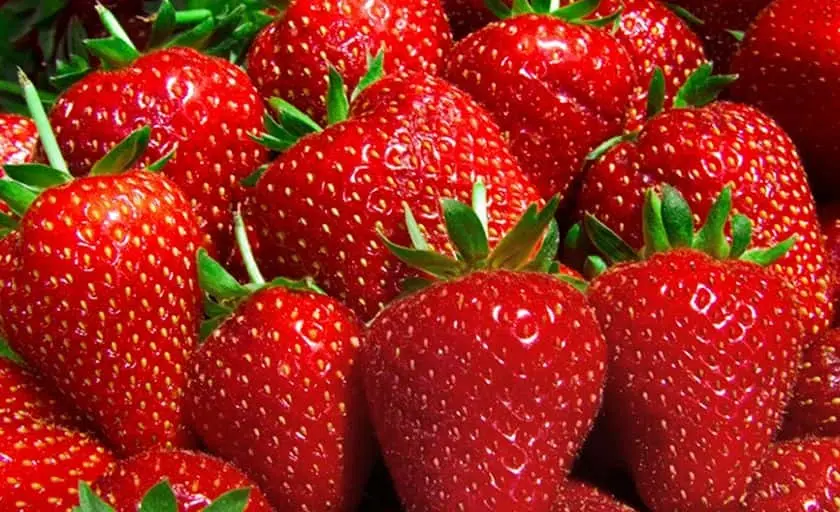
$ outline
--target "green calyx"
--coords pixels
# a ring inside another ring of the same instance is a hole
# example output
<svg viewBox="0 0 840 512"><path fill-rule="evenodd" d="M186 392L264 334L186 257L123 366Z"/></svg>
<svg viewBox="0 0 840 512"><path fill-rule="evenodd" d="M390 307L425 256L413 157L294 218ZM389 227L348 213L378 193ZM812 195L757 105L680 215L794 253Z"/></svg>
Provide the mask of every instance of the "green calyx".
<svg viewBox="0 0 840 512"><path fill-rule="evenodd" d="M623 9L621 8L606 16L597 18L590 17L599 7L601 0L581 0L561 7L559 0L514 0L510 7L502 0L485 0L485 6L500 19L506 19L525 14L539 14L552 16L571 23L587 25L598 27L611 27L615 30L620 22Z"/></svg>
<svg viewBox="0 0 840 512"><path fill-rule="evenodd" d="M724 188L711 208L704 224L699 231L694 231L692 211L682 195L673 187L666 184L659 195L653 187L646 191L643 209L643 228L644 246L637 252L592 214L586 214L583 225L591 243L610 264L644 260L656 254L676 249L694 249L720 260L739 260L767 266L784 256L797 240L795 236L769 248L749 248L752 238L752 223L746 216L739 214L730 217L732 206L732 190L730 186ZM586 275L597 275L607 267L597 258L590 258L586 263ZM727 238L725 231L728 223L731 234L731 243Z"/></svg>
<svg viewBox="0 0 840 512"><path fill-rule="evenodd" d="M474 271L503 269L557 274L559 265L555 260L560 244L560 231L554 218L559 202L557 197L552 198L542 210L535 204L531 205L516 224L491 252L489 245L486 187L479 181L473 186L472 207L454 199L444 199L441 204L446 230L455 252L453 256L438 253L430 247L408 204L404 203L406 225L412 246L408 247L396 244L380 231L379 236L394 255L408 265L439 281L452 280ZM432 283L429 279L411 278L403 284L404 291L415 291ZM532 257L539 244L537 254ZM565 280L567 276L557 276Z"/></svg>
<svg viewBox="0 0 840 512"><path fill-rule="evenodd" d="M251 282L243 285L219 263L210 256L205 249L200 249L197 254L198 271L200 284L205 293L205 312L208 319L202 323L200 331L201 340L205 339L234 312L237 307L255 293L268 288L281 287L298 291L325 294L310 277L299 280L294 280L283 278L276 278L267 282L258 267L248 238L247 229L241 214L237 212L234 217L234 225L236 241L242 260Z"/></svg>
<svg viewBox="0 0 840 512"><path fill-rule="evenodd" d="M679 5L667 2L666 1L665 6L675 14L690 25L694 25L701 26L705 24L705 21L696 16L692 12L685 8Z"/></svg>
<svg viewBox="0 0 840 512"><path fill-rule="evenodd" d="M20 366L26 366L25 361L11 348L6 340L0 337L0 358L8 360Z"/></svg>
<svg viewBox="0 0 840 512"><path fill-rule="evenodd" d="M269 100L269 105L276 114L276 119L270 114L266 114L264 121L266 131L259 136L252 138L272 151L284 152L296 144L298 140L306 135L322 131L322 127L307 114L285 100L276 97ZM369 58L366 72L349 98L344 81L338 70L328 63L327 116L328 126L348 120L351 102L356 100L361 93L384 76L384 50L380 50L375 56ZM252 177L248 177L242 183L257 182Z"/></svg>
<svg viewBox="0 0 840 512"><path fill-rule="evenodd" d="M166 478L148 490L142 499L137 512L177 512L179 508L177 500L171 485ZM247 488L242 488L229 491L216 498L210 505L203 509L204 512L243 512L248 504L251 489ZM96 495L89 485L84 482L79 482L79 505L73 508L73 512L114 512L113 508Z"/></svg>

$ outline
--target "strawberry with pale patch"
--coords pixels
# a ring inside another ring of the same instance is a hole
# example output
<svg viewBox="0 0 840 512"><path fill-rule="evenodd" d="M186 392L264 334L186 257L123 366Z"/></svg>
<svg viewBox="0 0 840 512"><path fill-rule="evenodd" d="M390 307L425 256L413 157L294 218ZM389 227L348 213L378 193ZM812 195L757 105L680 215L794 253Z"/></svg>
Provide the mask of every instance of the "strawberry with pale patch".
<svg viewBox="0 0 840 512"><path fill-rule="evenodd" d="M327 296L309 280L297 281L278 279L267 282L254 261L241 217L236 222L244 263L253 282L242 286L203 251L197 259L202 285L212 298L210 328L218 325L190 362L189 407L190 423L211 451L233 461L260 483L276 510L356 511L375 454L357 362L362 326L348 307Z"/></svg>
<svg viewBox="0 0 840 512"><path fill-rule="evenodd" d="M715 202L702 228L694 233L692 210L675 188L665 185L661 199L653 189L646 191L644 207L644 247L637 252L592 215L586 215L585 228L592 242L615 266L604 270L591 284L588 294L611 350L605 397L605 417L612 436L645 504L653 510L738 510L752 475L769 450L796 380L796 368L806 336L793 287L777 273L764 268L797 242L796 236L768 249L750 248L752 222L741 214L731 217L732 244L725 237L733 193L726 187Z"/></svg>
<svg viewBox="0 0 840 512"><path fill-rule="evenodd" d="M347 121L348 103L338 71L332 72L329 117L335 123L323 130L304 114L278 99L271 103L280 110L285 128L272 130L266 137L274 149L286 151L259 178L244 209L245 221L255 232L257 258L266 273L294 278L309 276L367 320L399 294L399 281L412 272L386 250L374 233L377 226L400 243L408 241L408 234L397 218L404 201L418 214L418 220L433 245L443 248L446 242L437 204L441 196L455 196L468 200L473 182L479 178L487 184L490 202L496 207L489 220L490 241L495 243L527 206L540 198L506 147L506 142L491 117L466 94L438 78L414 75L392 75L375 82L381 63L381 55L373 61ZM311 133L297 141L294 132Z"/></svg>
<svg viewBox="0 0 840 512"><path fill-rule="evenodd" d="M20 115L0 113L0 165L0 172L4 164L21 164L30 162L34 159L38 142L37 128L31 119Z"/></svg>
<svg viewBox="0 0 840 512"><path fill-rule="evenodd" d="M149 140L149 128L138 130L91 168L89 177L72 179L31 85L24 77L24 86L51 166L5 166L12 179L0 182L0 194L20 217L13 239L5 283L0 293L4 329L10 345L66 399L72 401L120 454L130 454L160 444L184 445L190 441L182 410L186 363L196 346L202 299L194 258L202 240L198 224L187 199L172 181L154 172L132 169ZM157 170L164 162L149 167Z"/></svg>
<svg viewBox="0 0 840 512"><path fill-rule="evenodd" d="M840 437L840 330L833 329L825 332L805 352L800 367L797 385L788 409L782 437L786 439L810 436Z"/></svg>
<svg viewBox="0 0 840 512"><path fill-rule="evenodd" d="M803 167L794 144L779 125L756 109L740 104L712 100L735 77L712 75L711 67L707 65L697 70L677 95L672 108L652 117L640 132L614 144L591 156L595 160L586 173L578 200L578 216L591 212L636 249L643 244L642 217L643 195L648 187L669 184L675 187L684 195L699 219L707 214L719 191L726 185L733 185L733 211L746 215L755 223L754 237L757 244L774 245L795 235L799 241L787 254L772 265L772 269L795 284L797 303L806 317L807 329L815 335L828 326L833 316L830 293L833 289L833 279L812 193Z"/></svg>
<svg viewBox="0 0 840 512"><path fill-rule="evenodd" d="M326 91L330 62L342 74L351 90L359 83L366 71L366 57L384 50L389 70L438 74L451 45L451 32L440 0L292 0L282 14L256 37L248 56L247 69L251 78L266 99L278 97L294 104L318 122L326 121Z"/></svg>
<svg viewBox="0 0 840 512"><path fill-rule="evenodd" d="M458 250L456 258L430 250L410 209L405 213L414 248L399 246L383 237L383 242L407 264L416 265L429 279L407 281L408 290L416 290L391 304L370 323L362 350L366 394L377 436L396 488L407 511L482 510L514 510L549 511L600 406L605 370L606 346L592 310L574 278L561 276L553 259L560 241L554 216L558 202L555 197L543 210L532 204L514 228L490 252L483 185L476 185L473 209L457 200L444 200L442 208L451 242Z"/></svg>

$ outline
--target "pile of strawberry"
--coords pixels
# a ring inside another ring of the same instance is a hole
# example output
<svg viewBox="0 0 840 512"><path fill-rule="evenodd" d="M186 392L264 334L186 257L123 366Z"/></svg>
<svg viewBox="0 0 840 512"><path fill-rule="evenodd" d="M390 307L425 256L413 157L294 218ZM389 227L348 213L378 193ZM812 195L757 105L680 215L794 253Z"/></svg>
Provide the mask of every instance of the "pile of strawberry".
<svg viewBox="0 0 840 512"><path fill-rule="evenodd" d="M0 187L0 511L159 512L397 512L828 511L840 507L840 331L834 328L840 261L840 3L811 0L314 0L0 1Z"/></svg>

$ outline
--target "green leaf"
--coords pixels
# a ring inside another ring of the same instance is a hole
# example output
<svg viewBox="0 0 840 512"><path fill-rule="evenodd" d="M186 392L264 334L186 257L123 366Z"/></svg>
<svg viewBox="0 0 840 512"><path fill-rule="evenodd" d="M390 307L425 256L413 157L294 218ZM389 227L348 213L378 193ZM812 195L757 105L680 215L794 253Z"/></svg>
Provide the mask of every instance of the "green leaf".
<svg viewBox="0 0 840 512"><path fill-rule="evenodd" d="M205 508L203 512L242 512L248 504L250 490L248 487L227 492L218 498L206 508Z"/></svg>
<svg viewBox="0 0 840 512"><path fill-rule="evenodd" d="M406 295L412 294L422 290L430 286L434 282L427 279L415 277L410 277L403 280L400 286L401 294Z"/></svg>
<svg viewBox="0 0 840 512"><path fill-rule="evenodd" d="M730 248L724 233L724 229L732 207L732 190L730 186L726 186L721 192L711 208L703 226L697 234L693 243L693 247L710 255L718 259L726 259L729 255Z"/></svg>
<svg viewBox="0 0 840 512"><path fill-rule="evenodd" d="M109 66L107 68L114 69L126 67L132 64L140 55L136 49L118 37L113 36L101 39L88 39L83 42L87 50Z"/></svg>
<svg viewBox="0 0 840 512"><path fill-rule="evenodd" d="M164 156L147 166L145 169L150 172L156 173L162 171L169 163L176 154L178 149L178 143L176 142L171 150L167 152Z"/></svg>
<svg viewBox="0 0 840 512"><path fill-rule="evenodd" d="M550 199L544 209L539 212L536 204L532 204L526 211L514 227L499 243L489 257L487 264L489 268L497 269L501 268L510 269L518 269L526 263L536 245L542 238L550 223L553 219L559 204L559 200L557 196Z"/></svg>
<svg viewBox="0 0 840 512"><path fill-rule="evenodd" d="M361 79L351 96L352 101L355 101L362 92L381 79L384 75L384 58L385 54L384 49L382 49L372 58L368 58L367 70L365 74Z"/></svg>
<svg viewBox="0 0 840 512"><path fill-rule="evenodd" d="M559 226L555 219L552 219L543 240L540 250L534 259L526 266L526 270L541 272L548 272L558 253L560 244L560 235Z"/></svg>
<svg viewBox="0 0 840 512"><path fill-rule="evenodd" d="M25 164L13 165L9 164L4 167L6 174L13 179L25 185L38 189L43 189L68 183L73 180L71 175L48 166L41 164Z"/></svg>
<svg viewBox="0 0 840 512"><path fill-rule="evenodd" d="M482 179L479 177L473 185L472 196L472 208L473 210L480 220L486 237L489 232L489 218L487 200L487 190Z"/></svg>
<svg viewBox="0 0 840 512"><path fill-rule="evenodd" d="M296 291L312 293L323 295L328 295L325 291L317 285L313 278L308 277L298 280L294 280L282 277L278 277L271 280L267 285L269 287L280 287Z"/></svg>
<svg viewBox="0 0 840 512"><path fill-rule="evenodd" d="M753 249L745 252L739 259L743 261L754 263L761 266L768 266L774 263L784 256L793 246L798 241L795 235L771 248L763 249Z"/></svg>
<svg viewBox="0 0 840 512"><path fill-rule="evenodd" d="M345 90L344 80L338 70L333 66L329 64L329 81L327 99L327 110L328 124L333 125L346 120L349 114L349 104Z"/></svg>
<svg viewBox="0 0 840 512"><path fill-rule="evenodd" d="M56 74L50 77L50 82L56 89L63 90L68 88L75 83L91 72L91 69L86 59L78 55L73 54L66 60L59 59L57 62Z"/></svg>
<svg viewBox="0 0 840 512"><path fill-rule="evenodd" d="M442 206L447 232L452 242L457 249L460 255L467 263L472 264L483 260L489 255L489 242L480 219L470 206L453 199L446 199L442 201Z"/></svg>
<svg viewBox="0 0 840 512"><path fill-rule="evenodd" d="M593 255L587 257L584 263L584 273L589 279L594 279L604 273L608 268L608 264L599 256Z"/></svg>
<svg viewBox="0 0 840 512"><path fill-rule="evenodd" d="M444 280L453 278L462 274L466 269L466 264L437 253L432 251L419 250L398 245L392 242L380 231L379 236L392 253L399 259L411 267L421 270L431 275Z"/></svg>
<svg viewBox="0 0 840 512"><path fill-rule="evenodd" d="M218 299L226 299L241 298L247 296L249 293L248 289L242 285L231 275L203 249L199 249L197 256L199 281L203 290Z"/></svg>
<svg viewBox="0 0 840 512"><path fill-rule="evenodd" d="M581 293L586 294L588 290L588 283L584 280L568 275L563 274L559 274L555 276L560 280L568 284L574 288Z"/></svg>
<svg viewBox="0 0 840 512"><path fill-rule="evenodd" d="M149 43L149 48L156 48L164 44L167 40L175 31L177 26L176 11L170 0L163 0L154 18Z"/></svg>
<svg viewBox="0 0 840 512"><path fill-rule="evenodd" d="M194 27L175 36L169 39L164 46L165 48L186 47L197 49L202 49L208 44L217 28L217 22L216 18L208 18Z"/></svg>
<svg viewBox="0 0 840 512"><path fill-rule="evenodd" d="M749 218L741 214L735 214L730 221L732 234L732 245L729 256L732 259L737 259L741 257L749 247L752 237L752 223Z"/></svg>
<svg viewBox="0 0 840 512"><path fill-rule="evenodd" d="M615 136L605 141L599 145L588 154L585 159L587 161L593 161L597 160L621 143L634 140L639 135L636 133L632 133L628 134L624 134Z"/></svg>
<svg viewBox="0 0 840 512"><path fill-rule="evenodd" d="M501 0L485 0L485 7L497 17L500 19L509 19L512 15L511 8Z"/></svg>
<svg viewBox="0 0 840 512"><path fill-rule="evenodd" d="M17 229L18 225L17 219L5 213L0 212L0 228L4 229L11 230Z"/></svg>
<svg viewBox="0 0 840 512"><path fill-rule="evenodd" d="M208 318L214 318L220 316L227 316L233 313L233 308L217 302L205 294L203 303L203 307L205 314Z"/></svg>
<svg viewBox="0 0 840 512"><path fill-rule="evenodd" d="M697 25L704 25L705 21L699 18L685 8L681 6L671 3L665 3L667 8L673 12L679 17L690 24Z"/></svg>
<svg viewBox="0 0 840 512"><path fill-rule="evenodd" d="M662 217L666 232L671 246L676 248L692 246L694 235L693 215L690 207L678 190L667 184L663 185L662 200Z"/></svg>
<svg viewBox="0 0 840 512"><path fill-rule="evenodd" d="M428 244L416 219L407 202L403 202L402 204L404 211L405 219L405 223L414 249L425 251L432 250Z"/></svg>
<svg viewBox="0 0 840 512"><path fill-rule="evenodd" d="M291 133L300 137L310 133L322 132L322 128L311 117L288 102L280 98L276 97L269 100L269 104L277 113L283 126Z"/></svg>
<svg viewBox="0 0 840 512"><path fill-rule="evenodd" d="M538 13L549 13L551 9L552 0L531 0L531 5L534 11Z"/></svg>
<svg viewBox="0 0 840 512"><path fill-rule="evenodd" d="M619 31L623 12L623 7L619 7L617 10L606 16L594 19L588 19L580 21L579 23L600 28L611 27L611 34L614 35Z"/></svg>
<svg viewBox="0 0 840 512"><path fill-rule="evenodd" d="M17 182L9 179L0 179L0 200L4 201L13 212L20 217L23 217L26 212L38 196L36 192Z"/></svg>
<svg viewBox="0 0 840 512"><path fill-rule="evenodd" d="M270 166L270 164L264 164L251 174L239 181L245 187L250 188L255 187L261 177L263 176Z"/></svg>
<svg viewBox="0 0 840 512"><path fill-rule="evenodd" d="M79 486L79 492L80 504L78 508L79 512L114 512L114 510L93 492L89 485L86 482L80 481Z"/></svg>
<svg viewBox="0 0 840 512"><path fill-rule="evenodd" d="M644 257L648 257L653 254L667 251L671 248L663 219L662 202L654 188L650 188L645 191L645 198L643 206L643 230L644 244L643 253Z"/></svg>
<svg viewBox="0 0 840 512"><path fill-rule="evenodd" d="M165 479L150 489L143 498L139 508L138 512L177 512L178 508L175 496L168 480Z"/></svg>
<svg viewBox="0 0 840 512"><path fill-rule="evenodd" d="M664 74L661 68L657 66L655 69L650 82L647 103L647 117L650 118L656 115L662 111L665 103L666 85Z"/></svg>
<svg viewBox="0 0 840 512"><path fill-rule="evenodd" d="M199 339L202 341L206 340L220 325L224 323L227 319L229 315L220 315L201 322L199 332Z"/></svg>
<svg viewBox="0 0 840 512"><path fill-rule="evenodd" d="M746 35L744 31L734 30L726 30L726 32L730 34L736 41L741 42L744 40L745 36Z"/></svg>
<svg viewBox="0 0 840 512"><path fill-rule="evenodd" d="M511 15L515 16L519 15L536 13L528 0L513 0L512 5L511 11Z"/></svg>
<svg viewBox="0 0 840 512"><path fill-rule="evenodd" d="M738 75L712 75L713 66L709 61L700 66L691 74L675 96L674 103L674 108L701 107L715 100L722 91L733 82L737 80Z"/></svg>
<svg viewBox="0 0 840 512"><path fill-rule="evenodd" d="M0 338L0 357L11 361L20 366L26 366L25 361L15 352L11 348L8 343L5 339Z"/></svg>
<svg viewBox="0 0 840 512"><path fill-rule="evenodd" d="M581 243L583 235L583 229L580 221L571 226L567 232L564 238L564 249L574 251L572 250L577 250L581 247Z"/></svg>
<svg viewBox="0 0 840 512"><path fill-rule="evenodd" d="M584 228L590 240L596 249L604 255L611 263L615 263L631 261L638 261L639 257L637 253L622 239L612 230L591 214L587 213L584 219Z"/></svg>
<svg viewBox="0 0 840 512"><path fill-rule="evenodd" d="M90 176L116 175L123 172L131 168L140 158L148 147L151 133L151 127L145 126L136 130L110 150L107 154L94 164L90 171Z"/></svg>
<svg viewBox="0 0 840 512"><path fill-rule="evenodd" d="M589 16L597 10L602 0L582 0L551 11L551 15L568 21L578 20Z"/></svg>

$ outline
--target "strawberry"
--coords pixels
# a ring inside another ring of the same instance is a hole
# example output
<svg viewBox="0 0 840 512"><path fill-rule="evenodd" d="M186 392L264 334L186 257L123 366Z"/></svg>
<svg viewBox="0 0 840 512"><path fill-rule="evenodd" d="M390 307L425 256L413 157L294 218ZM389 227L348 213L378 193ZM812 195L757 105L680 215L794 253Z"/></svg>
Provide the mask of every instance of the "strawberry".
<svg viewBox="0 0 840 512"><path fill-rule="evenodd" d="M497 207L489 221L490 240L493 244L538 195L509 153L500 132L487 113L462 92L435 77L412 75L390 75L356 93L351 118L308 135L292 146L280 144L274 148L288 150L269 166L252 190L244 211L246 223L254 228L258 262L267 273L298 278L311 275L325 290L352 308L363 320L372 318L383 305L399 294L399 281L412 273L385 249L374 232L377 226L400 243L408 241L408 235L398 218L403 201L420 214L419 221L435 247L445 247L437 203L442 195L468 198L474 180L482 179L490 192L488 200ZM333 99L330 118L336 121L346 118L346 104L339 76L334 71L329 96ZM294 117L284 106L284 118ZM370 68L376 70L381 55ZM311 118L305 124L313 131Z"/></svg>
<svg viewBox="0 0 840 512"><path fill-rule="evenodd" d="M561 487L560 494L550 512L633 512L634 509L618 501L613 497L588 484L581 482L569 481Z"/></svg>
<svg viewBox="0 0 840 512"><path fill-rule="evenodd" d="M644 209L644 246L638 253L590 214L584 224L592 242L615 265L597 276L588 293L610 349L610 356L604 410L613 437L646 505L654 510L737 510L750 478L770 446L795 381L797 366L805 334L792 286L778 274L763 268L792 246L795 237L769 249L749 249L752 224L743 214L732 217L733 242L728 243L724 234L734 195L728 186L721 192L700 232L693 233L693 214L684 198L672 187L664 186L661 200L652 188L646 191Z"/></svg>
<svg viewBox="0 0 840 512"><path fill-rule="evenodd" d="M237 217L237 226L242 244L242 254L253 283L242 286L205 252L199 252L198 263L202 286L219 303L213 306L219 316L209 321L211 326L221 323L190 361L189 402L190 423L211 451L233 461L260 483L276 510L354 511L359 503L373 459L373 444L368 425L361 380L356 365L362 327L351 311L309 283L277 279L267 283L254 262L242 217Z"/></svg>
<svg viewBox="0 0 840 512"><path fill-rule="evenodd" d="M148 128L138 130L91 168L90 176L73 180L68 172L42 110L35 116L52 168L41 166L5 166L10 176L25 183L9 180L0 181L0 194L21 217L7 267L1 271L8 279L0 291L0 309L3 313L3 326L11 346L67 400L72 400L119 454L130 454L158 444L184 445L190 441L182 416L185 363L196 346L201 300L194 259L201 242L199 226L186 198L171 180L150 171L128 170L141 154L151 134ZM36 194L32 187L54 184ZM31 84L25 84L28 91L34 94Z"/></svg>
<svg viewBox="0 0 840 512"><path fill-rule="evenodd" d="M149 126L152 130L149 148L140 166L147 165L173 151L172 162L164 171L188 196L199 218L202 229L215 244L220 254L226 254L233 246L231 219L233 205L241 199L242 189L239 180L250 174L267 160L267 150L249 137L261 131L265 111L259 94L242 70L225 60L201 54L192 49L176 47L157 51L141 56L135 51L129 53L117 69L91 73L64 92L53 107L50 118L62 150L74 175L80 175L126 136L142 126ZM110 19L104 10L102 18Z"/></svg>
<svg viewBox="0 0 840 512"><path fill-rule="evenodd" d="M726 185L734 185L733 209L755 221L756 244L773 245L796 235L798 243L771 268L796 283L797 299L808 316L807 327L814 334L825 328L832 318L831 290L833 278L829 267L813 197L795 147L784 131L771 119L752 107L728 102L709 102L732 77L711 75L711 66L702 66L678 93L674 108L651 118L639 134L614 146L592 164L586 173L578 200L578 216L591 212L637 249L643 243L641 226L644 189L666 183L675 187L684 195L699 218L707 214L719 191Z"/></svg>
<svg viewBox="0 0 840 512"><path fill-rule="evenodd" d="M752 24L738 53L733 60L731 69L741 77L730 90L733 99L754 105L766 112L788 131L801 153L815 191L840 200L840 180L836 172L836 163L840 155L840 144L831 134L840 130L840 101L832 84L840 80L840 62L837 55L840 50L840 3L815 0L779 0L772 3Z"/></svg>
<svg viewBox="0 0 840 512"><path fill-rule="evenodd" d="M840 464L840 438L794 440L776 443L756 475L745 504L745 510L790 510L815 511L836 509L840 494L840 479L838 479L838 468Z"/></svg>
<svg viewBox="0 0 840 512"><path fill-rule="evenodd" d="M833 270L835 290L833 294L835 305L835 313L838 309L838 301L840 301L840 296L838 288L840 285L840 203L831 203L820 206L819 216L826 242L826 247L828 252L830 265Z"/></svg>
<svg viewBox="0 0 840 512"><path fill-rule="evenodd" d="M475 210L453 199L441 204L451 242L458 248L457 258L429 251L412 214L407 217L415 248L401 247L383 237L383 242L407 264L416 265L437 282L412 283L417 290L392 303L370 322L362 352L366 394L377 436L397 490L407 511L480 510L549 511L600 406L605 369L606 344L585 296L568 283L573 279L548 274L559 239L553 218L558 202L555 197L542 211L532 204L519 222L490 253L488 242L482 185L476 185ZM534 260L528 261L548 225L550 230Z"/></svg>
<svg viewBox="0 0 840 512"><path fill-rule="evenodd" d="M11 164L21 164L31 162L34 158L38 140L37 130L33 122L26 117L13 114L0 114L0 165Z"/></svg>
<svg viewBox="0 0 840 512"><path fill-rule="evenodd" d="M464 39L455 46L447 62L445 76L456 85L464 89L491 111L509 140L512 151L543 197L559 194L567 199L581 172L585 156L602 140L620 133L628 117L628 105L638 84L633 62L621 44L608 31L589 25L600 21L581 21L578 3L552 14L519 14L488 26ZM532 13L531 3L523 2Z"/></svg>
<svg viewBox="0 0 840 512"><path fill-rule="evenodd" d="M39 511L52 511L69 512L78 499L76 490L79 481L91 482L106 471L113 462L113 456L100 442L87 435L36 419L24 413L5 413L0 416L0 510L12 512Z"/></svg>
<svg viewBox="0 0 840 512"><path fill-rule="evenodd" d="M366 56L384 50L387 56L387 66L389 70L437 73L451 44L451 34L440 0L323 0L315 2L306 0L292 0L282 15L264 29L255 39L248 56L247 67L249 75L265 98L278 97L293 103L318 122L326 121L325 99L329 63L333 63L351 88L356 87L366 71Z"/></svg>
<svg viewBox="0 0 840 512"><path fill-rule="evenodd" d="M95 481L93 488L83 486L80 512L113 511L108 504L116 507L116 512L133 512L147 509L140 504L154 501L157 506L150 509L156 512L196 512L210 509L211 504L220 511L272 512L259 488L237 468L221 460L203 453L181 450L151 450L118 462L112 469Z"/></svg>
<svg viewBox="0 0 840 512"><path fill-rule="evenodd" d="M782 437L788 439L813 435L826 436L840 436L840 391L838 385L840 375L840 331L833 329L824 332L819 339L805 351L800 367L797 386L789 407Z"/></svg>

